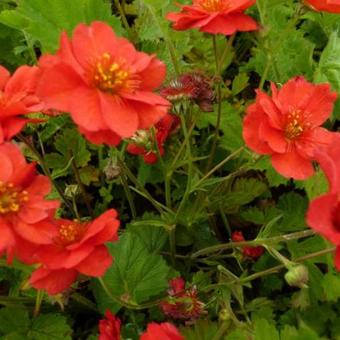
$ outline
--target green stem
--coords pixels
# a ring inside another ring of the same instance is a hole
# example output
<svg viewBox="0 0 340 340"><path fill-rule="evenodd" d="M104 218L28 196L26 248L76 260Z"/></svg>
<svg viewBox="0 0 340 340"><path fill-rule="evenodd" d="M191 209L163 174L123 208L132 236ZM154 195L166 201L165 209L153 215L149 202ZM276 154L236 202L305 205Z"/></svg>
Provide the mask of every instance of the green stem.
<svg viewBox="0 0 340 340"><path fill-rule="evenodd" d="M176 232L176 225L172 225L170 229L169 227L169 241L170 247L171 261L173 266L175 266L176 252L176 236L175 238Z"/></svg>
<svg viewBox="0 0 340 340"><path fill-rule="evenodd" d="M40 308L43 300L44 294L45 294L43 290L37 290L36 300L35 307L33 312L33 316L36 317L38 316L40 312Z"/></svg>
<svg viewBox="0 0 340 340"><path fill-rule="evenodd" d="M153 143L155 146L156 151L158 160L160 163L163 173L164 179L165 199L167 208L171 209L171 204L172 206L171 199L171 183L172 173L168 168L164 162L163 158L160 151L157 139L156 132L154 126L151 130L152 133Z"/></svg>
<svg viewBox="0 0 340 340"><path fill-rule="evenodd" d="M192 190L192 191L196 189L198 187L208 178L215 172L222 167L229 161L239 154L241 152L245 149L244 148L243 146L232 153L222 161L213 168L200 179L195 185Z"/></svg>
<svg viewBox="0 0 340 340"><path fill-rule="evenodd" d="M250 241L235 242L231 242L224 244L220 244L202 249L192 254L190 258L195 258L201 256L220 251L229 249L246 247L250 246L269 245L278 243L283 242L287 242L298 239L303 238L314 235L316 233L312 230L305 230L303 231L297 232L265 239L258 239Z"/></svg>
<svg viewBox="0 0 340 340"><path fill-rule="evenodd" d="M21 134L18 134L17 137L21 141L26 144L26 145L37 158L42 169L45 174L50 180L57 191L60 197L66 206L70 209L72 213L76 216L76 214L71 203L68 201L62 190L53 178L51 173L48 167L45 163L44 160L38 151L32 143L25 137Z"/></svg>
<svg viewBox="0 0 340 340"><path fill-rule="evenodd" d="M282 270L286 268L285 264L281 264L263 271L255 273L246 277L239 279L239 283L244 284L258 278L272 274ZM331 248L325 249L320 251L309 254L292 260L293 262L298 263L303 262L307 260L329 254L335 252L336 248L337 247L333 247Z"/></svg>
<svg viewBox="0 0 340 340"><path fill-rule="evenodd" d="M180 75L180 70L178 62L179 59L176 54L176 50L170 37L168 33L165 31L160 23L158 18L153 9L150 5L146 5L154 21L155 21L163 35L163 37L169 51L170 56L174 69L176 76Z"/></svg>
<svg viewBox="0 0 340 340"><path fill-rule="evenodd" d="M191 186L193 175L193 165L191 147L190 137L186 126L186 122L182 114L180 117L181 121L181 125L185 141L186 147L186 158L188 162L188 172L186 188L182 199L177 210L175 218L175 221L177 221L179 215L186 203L191 191Z"/></svg>
<svg viewBox="0 0 340 340"><path fill-rule="evenodd" d="M117 162L119 166L130 180L138 189L139 190L135 190L133 187L132 189L147 199L155 208L160 214L163 214L163 210L165 210L171 212L171 210L169 209L161 203L155 200L152 196L144 187L133 174L120 156L118 156Z"/></svg>
<svg viewBox="0 0 340 340"><path fill-rule="evenodd" d="M90 216L92 217L90 218L94 218L94 213L87 193L84 185L82 182L79 171L75 162L74 157L73 157L71 162L73 171L82 196ZM71 157L73 156L72 154Z"/></svg>
<svg viewBox="0 0 340 340"><path fill-rule="evenodd" d="M135 42L135 35L132 30L127 20L126 15L124 9L121 5L119 0L114 0L115 5L120 15L124 26L128 34L131 41L134 42Z"/></svg>
<svg viewBox="0 0 340 340"><path fill-rule="evenodd" d="M128 201L132 216L132 217L134 220L137 216L136 210L134 202L130 188L128 185L124 172L120 175L120 177L123 187L126 197Z"/></svg>
<svg viewBox="0 0 340 340"><path fill-rule="evenodd" d="M213 340L218 340L222 339L224 335L230 326L230 322L223 322L219 328L217 332L212 339Z"/></svg>
<svg viewBox="0 0 340 340"><path fill-rule="evenodd" d="M212 148L211 149L210 154L206 167L206 171L208 171L212 164L215 156L216 151L219 138L219 131L221 123L222 111L222 90L221 81L222 83L221 74L221 68L222 62L220 62L217 49L217 43L216 36L212 35L214 55L215 57L216 70L215 77L216 78L218 82L217 87L217 118L213 140Z"/></svg>

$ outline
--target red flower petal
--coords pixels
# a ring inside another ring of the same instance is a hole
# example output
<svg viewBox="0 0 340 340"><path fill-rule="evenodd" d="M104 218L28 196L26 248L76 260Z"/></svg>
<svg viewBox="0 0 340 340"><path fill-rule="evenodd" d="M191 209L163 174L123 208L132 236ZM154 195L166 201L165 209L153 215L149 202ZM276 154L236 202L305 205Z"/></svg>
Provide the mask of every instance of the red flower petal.
<svg viewBox="0 0 340 340"><path fill-rule="evenodd" d="M112 263L112 257L105 246L97 246L92 253L75 267L80 273L90 276L94 277L98 277L103 276Z"/></svg>
<svg viewBox="0 0 340 340"><path fill-rule="evenodd" d="M273 154L271 157L272 164L276 171L282 175L289 178L291 177L299 180L303 180L308 178L314 174L314 170L311 161L308 160L300 156L294 149L293 151L282 154Z"/></svg>
<svg viewBox="0 0 340 340"><path fill-rule="evenodd" d="M76 280L77 276L77 271L73 269L69 269L51 270L44 268L40 268L33 273L30 278L30 283L34 288L39 289L43 289L47 291L49 295L54 295L59 293L66 289Z"/></svg>

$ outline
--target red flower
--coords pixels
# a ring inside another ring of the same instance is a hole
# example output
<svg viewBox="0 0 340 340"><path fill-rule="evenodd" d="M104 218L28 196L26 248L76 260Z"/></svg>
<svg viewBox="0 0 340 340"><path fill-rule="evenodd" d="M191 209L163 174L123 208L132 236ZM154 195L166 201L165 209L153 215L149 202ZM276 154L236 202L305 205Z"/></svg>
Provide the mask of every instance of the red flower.
<svg viewBox="0 0 340 340"><path fill-rule="evenodd" d="M340 134L336 133L333 135L334 139L332 144L324 148L319 148L316 152L316 159L325 173L328 179L330 187L329 192L313 200L310 204L307 214L307 222L310 227L322 235L337 246L335 260L335 264L338 270L340 270Z"/></svg>
<svg viewBox="0 0 340 340"><path fill-rule="evenodd" d="M48 108L71 113L72 118L79 127L81 132L91 141L97 144L104 143L115 145L119 143L121 138L131 137L139 129L146 129L159 121L167 112L169 104L166 100L151 92L161 85L166 73L165 65L157 59L154 55L150 56L144 53L136 51L133 45L124 38L118 38L109 25L99 22L94 22L89 27L80 23L75 29L71 41L64 32L61 37L60 48L55 56L47 55L40 58L40 67L43 72L38 88L38 92L45 102Z"/></svg>
<svg viewBox="0 0 340 340"><path fill-rule="evenodd" d="M185 338L181 335L176 327L170 323L165 322L160 324L159 324L152 322L154 323L149 323L147 327L147 330L141 335L140 340L184 340Z"/></svg>
<svg viewBox="0 0 340 340"><path fill-rule="evenodd" d="M128 144L127 149L128 152L135 155L143 155L144 162L148 164L153 164L157 162L157 151L153 141L153 135L151 131L139 130L132 139L132 143ZM160 155L164 155L164 144L167 139L169 135L179 124L179 120L177 116L173 115L167 114L164 118L155 125L155 134Z"/></svg>
<svg viewBox="0 0 340 340"><path fill-rule="evenodd" d="M305 3L310 6L314 9L320 11L324 11L332 13L340 13L340 1L338 0L305 0Z"/></svg>
<svg viewBox="0 0 340 340"><path fill-rule="evenodd" d="M251 258L255 260L256 259L261 256L264 252L264 247L260 246L247 246L243 248L242 252L245 257ZM241 231L234 231L231 238L233 242L241 242L245 241L245 239Z"/></svg>
<svg viewBox="0 0 340 340"><path fill-rule="evenodd" d="M48 178L37 174L34 163L28 164L17 146L9 143L0 144L0 232L0 253L7 252L8 259L10 262L14 254L21 257L21 255L25 258L24 262L34 262L34 259L30 260L28 255L30 243L37 244L45 244L49 243L50 235L53 231L53 227L49 221L59 204L59 202L46 200L45 196L49 194L51 190L51 185Z"/></svg>
<svg viewBox="0 0 340 340"><path fill-rule="evenodd" d="M209 79L202 74L198 73L188 73L181 75L178 79L172 80L168 86L162 88L160 92L162 96L170 101L176 102L184 99L188 99L193 101L199 106L202 111L207 112L213 111L212 104L214 97L214 93L212 89L210 84Z"/></svg>
<svg viewBox="0 0 340 340"><path fill-rule="evenodd" d="M337 97L335 93L331 92L329 84L321 84L315 85L306 81L303 77L295 77L289 81L279 90L272 83L272 98L258 89L257 93L256 102L248 107L243 126L243 137L249 148L258 153L270 155L273 167L283 176L298 179L305 179L311 176L314 172L312 164L313 154L315 147L329 143L331 139L331 133L319 126L325 122L332 112L334 103Z"/></svg>
<svg viewBox="0 0 340 340"><path fill-rule="evenodd" d="M173 22L173 28L177 30L185 30L194 28L198 28L200 31L213 34L218 34L231 35L238 31L250 31L258 29L258 25L255 20L243 13L246 9L254 4L256 0L193 0L193 5L180 5L182 12L178 13L168 13L167 19Z"/></svg>
<svg viewBox="0 0 340 340"><path fill-rule="evenodd" d="M37 67L21 66L16 71L11 77L9 72L4 67L0 66L0 144L11 139L15 135L21 131L28 120L18 116L20 116L32 112L40 111L43 107L35 92L36 87L40 72Z"/></svg>
<svg viewBox="0 0 340 340"><path fill-rule="evenodd" d="M44 289L51 295L59 293L69 287L76 279L79 273L94 277L98 277L102 276L112 263L112 258L107 249L104 243L113 240L117 240L117 231L119 227L119 222L116 211L112 209L106 212L92 222L83 223L61 219L55 221L56 236L51 239L51 244L39 247L37 254L39 261L44 265L33 273L30 279L30 283L37 289Z"/></svg>
<svg viewBox="0 0 340 340"><path fill-rule="evenodd" d="M161 302L160 307L165 315L169 316L175 319L181 319L186 320L199 318L204 312L204 304L198 299L197 294L197 289L194 287L185 289L185 282L181 277L169 281L170 288L168 292L169 296L165 300Z"/></svg>
<svg viewBox="0 0 340 340"><path fill-rule="evenodd" d="M116 317L108 310L106 310L105 315L105 319L100 320L99 325L99 332L100 332L98 340L120 340L120 333L121 321Z"/></svg>

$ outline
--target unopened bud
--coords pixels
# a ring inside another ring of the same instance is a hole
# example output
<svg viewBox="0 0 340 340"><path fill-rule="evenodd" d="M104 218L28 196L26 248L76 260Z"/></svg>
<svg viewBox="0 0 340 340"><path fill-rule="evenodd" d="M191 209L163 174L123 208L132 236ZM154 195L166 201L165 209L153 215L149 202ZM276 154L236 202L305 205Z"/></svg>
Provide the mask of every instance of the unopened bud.
<svg viewBox="0 0 340 340"><path fill-rule="evenodd" d="M307 284L309 279L309 275L308 270L306 266L299 264L301 265L295 265L291 267L285 275L285 279L286 281L290 286L302 288L308 288Z"/></svg>
<svg viewBox="0 0 340 340"><path fill-rule="evenodd" d="M227 321L231 319L231 315L229 310L227 309L222 309L219 313L219 319L222 321Z"/></svg>
<svg viewBox="0 0 340 340"><path fill-rule="evenodd" d="M106 166L103 171L105 175L108 180L112 180L118 176L119 176L121 172L121 168L117 165L110 161Z"/></svg>

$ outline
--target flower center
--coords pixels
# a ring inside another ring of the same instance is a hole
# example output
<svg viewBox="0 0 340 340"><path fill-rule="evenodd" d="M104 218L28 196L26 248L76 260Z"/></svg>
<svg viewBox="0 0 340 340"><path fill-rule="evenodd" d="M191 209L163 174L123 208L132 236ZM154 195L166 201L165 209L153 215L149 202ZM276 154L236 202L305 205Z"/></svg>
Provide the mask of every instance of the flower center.
<svg viewBox="0 0 340 340"><path fill-rule="evenodd" d="M225 10L229 7L228 2L227 0L201 0L199 4L201 7L203 9L209 12L216 12Z"/></svg>
<svg viewBox="0 0 340 340"><path fill-rule="evenodd" d="M26 191L22 191L11 183L6 184L0 181L0 214L2 214L15 213L19 211L22 204L22 203L27 202L29 198L28 196L28 192Z"/></svg>
<svg viewBox="0 0 340 340"><path fill-rule="evenodd" d="M309 124L304 124L304 116L301 110L296 110L289 114L288 113L287 121L285 129L285 137L290 140L294 139L298 137L304 132L306 126L307 128Z"/></svg>
<svg viewBox="0 0 340 340"><path fill-rule="evenodd" d="M104 92L108 92L112 94L116 93L122 90L131 90L135 89L139 86L139 82L136 78L125 65L125 60L115 61L109 53L104 53L97 61L95 64L92 81L95 87L99 89Z"/></svg>
<svg viewBox="0 0 340 340"><path fill-rule="evenodd" d="M85 231L84 225L77 222L72 222L69 224L64 224L59 227L59 238L60 242L64 245L68 245L76 242L80 240L82 237Z"/></svg>

